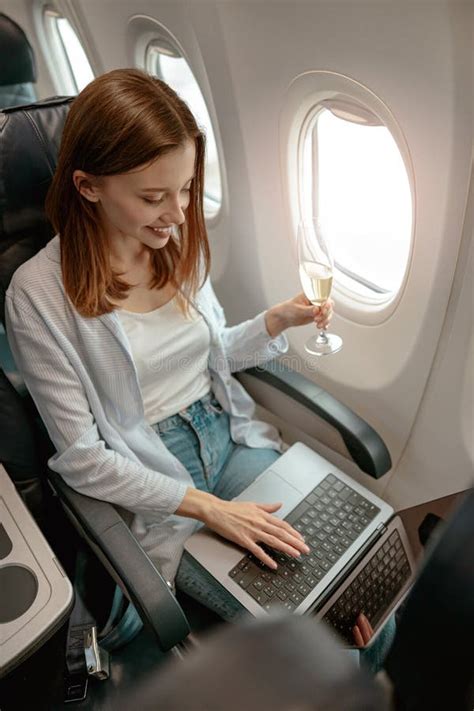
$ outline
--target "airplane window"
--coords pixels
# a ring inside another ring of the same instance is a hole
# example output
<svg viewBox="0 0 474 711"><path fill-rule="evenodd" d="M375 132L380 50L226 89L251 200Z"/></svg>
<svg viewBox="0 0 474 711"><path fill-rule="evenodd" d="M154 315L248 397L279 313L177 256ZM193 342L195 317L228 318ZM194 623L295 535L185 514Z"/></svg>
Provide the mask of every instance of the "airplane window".
<svg viewBox="0 0 474 711"><path fill-rule="evenodd" d="M204 98L197 82L187 62L173 45L163 39L149 43L145 55L146 69L149 73L157 76L171 86L181 97L186 102L193 113L199 126L203 128L206 135L206 159L204 197L204 209L206 218L211 218L216 216L220 209L222 201L222 192L220 172L216 142L209 113Z"/></svg>
<svg viewBox="0 0 474 711"><path fill-rule="evenodd" d="M409 259L412 227L412 201L409 180L403 159L392 134L375 115L361 107L355 112L349 103L322 101L307 124L303 136L302 168L300 184L303 210L306 216L317 215L331 242L335 260L338 284L359 295L384 301L395 294L401 285Z"/></svg>
<svg viewBox="0 0 474 711"><path fill-rule="evenodd" d="M77 94L90 82L94 79L94 74L80 41L70 22L52 7L46 6L44 13L44 23L49 45L54 57L54 68L61 91L66 94Z"/></svg>

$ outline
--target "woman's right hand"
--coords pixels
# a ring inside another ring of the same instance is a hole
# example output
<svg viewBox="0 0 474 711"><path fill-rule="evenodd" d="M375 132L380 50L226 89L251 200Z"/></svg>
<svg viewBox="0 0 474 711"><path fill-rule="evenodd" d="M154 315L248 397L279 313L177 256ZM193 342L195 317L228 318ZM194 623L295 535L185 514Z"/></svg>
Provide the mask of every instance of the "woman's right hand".
<svg viewBox="0 0 474 711"><path fill-rule="evenodd" d="M226 501L207 493L189 488L176 514L180 515L189 516L202 521L211 529L225 538L247 549L258 559L272 569L277 569L277 564L264 550L259 544L263 544L275 550L280 551L296 558L302 553L310 553L300 533L294 529L286 522L272 515L281 507L282 503L268 504L261 504L252 502L232 501Z"/></svg>
<svg viewBox="0 0 474 711"><path fill-rule="evenodd" d="M247 549L258 559L274 570L278 567L276 563L259 544L263 543L269 547L293 557L299 557L301 553L310 553L300 533L294 529L286 522L271 515L282 507L282 503L268 504L261 504L252 502L219 500L211 509L205 522L210 528L227 539Z"/></svg>

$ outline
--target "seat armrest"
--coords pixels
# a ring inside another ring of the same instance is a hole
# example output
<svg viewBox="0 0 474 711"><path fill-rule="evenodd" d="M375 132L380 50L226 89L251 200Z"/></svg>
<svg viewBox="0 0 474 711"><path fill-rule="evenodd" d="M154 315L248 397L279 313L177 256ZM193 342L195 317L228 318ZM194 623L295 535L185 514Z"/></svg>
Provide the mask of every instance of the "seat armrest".
<svg viewBox="0 0 474 711"><path fill-rule="evenodd" d="M289 396L332 425L340 434L352 458L362 471L377 479L390 470L392 465L390 454L384 442L378 434L368 423L346 406L326 391L299 373L276 361L272 361L261 366L249 368L242 372L270 385Z"/></svg>
<svg viewBox="0 0 474 711"><path fill-rule="evenodd" d="M190 631L188 622L180 606L165 580L140 545L116 510L111 504L80 494L67 485L58 474L48 469L48 475L52 488L58 495L68 515L81 535L87 542L134 605L142 620L154 633L162 651L168 651L186 638Z"/></svg>

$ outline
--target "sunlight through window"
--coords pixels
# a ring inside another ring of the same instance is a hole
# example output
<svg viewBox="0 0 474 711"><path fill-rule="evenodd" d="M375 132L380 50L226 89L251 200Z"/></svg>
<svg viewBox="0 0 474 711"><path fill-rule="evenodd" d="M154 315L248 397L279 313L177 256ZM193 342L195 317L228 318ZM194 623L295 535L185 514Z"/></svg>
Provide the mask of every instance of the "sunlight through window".
<svg viewBox="0 0 474 711"><path fill-rule="evenodd" d="M89 83L94 79L94 74L81 42L68 19L64 17L52 6L45 6L43 15L47 41L53 60L52 69L61 92L67 95L77 94Z"/></svg>
<svg viewBox="0 0 474 711"><path fill-rule="evenodd" d="M401 285L408 262L412 227L412 200L406 168L396 143L388 129L383 125L371 125L340 112L336 115L324 107L308 127L305 138L303 157L303 184L305 213L316 215L331 244L338 272L337 277L340 283L362 295L393 295Z"/></svg>
<svg viewBox="0 0 474 711"><path fill-rule="evenodd" d="M164 54L164 48L155 46L151 43L147 51L146 64L147 70L169 84L188 105L200 127L206 135L206 156L204 202L205 214L207 218L214 217L219 211L222 201L222 193L220 172L216 142L208 110L204 98L197 82L186 60L180 56L171 56L171 52Z"/></svg>

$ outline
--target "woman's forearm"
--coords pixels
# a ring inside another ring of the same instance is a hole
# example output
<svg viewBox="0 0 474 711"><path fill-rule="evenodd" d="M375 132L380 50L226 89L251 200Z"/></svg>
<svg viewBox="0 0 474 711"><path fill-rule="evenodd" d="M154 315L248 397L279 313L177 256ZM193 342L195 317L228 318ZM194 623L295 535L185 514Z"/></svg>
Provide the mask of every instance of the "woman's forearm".
<svg viewBox="0 0 474 711"><path fill-rule="evenodd" d="M286 327L286 323L284 317L282 313L281 305L277 304L269 309L265 313L265 323L268 334L273 338L279 336Z"/></svg>

